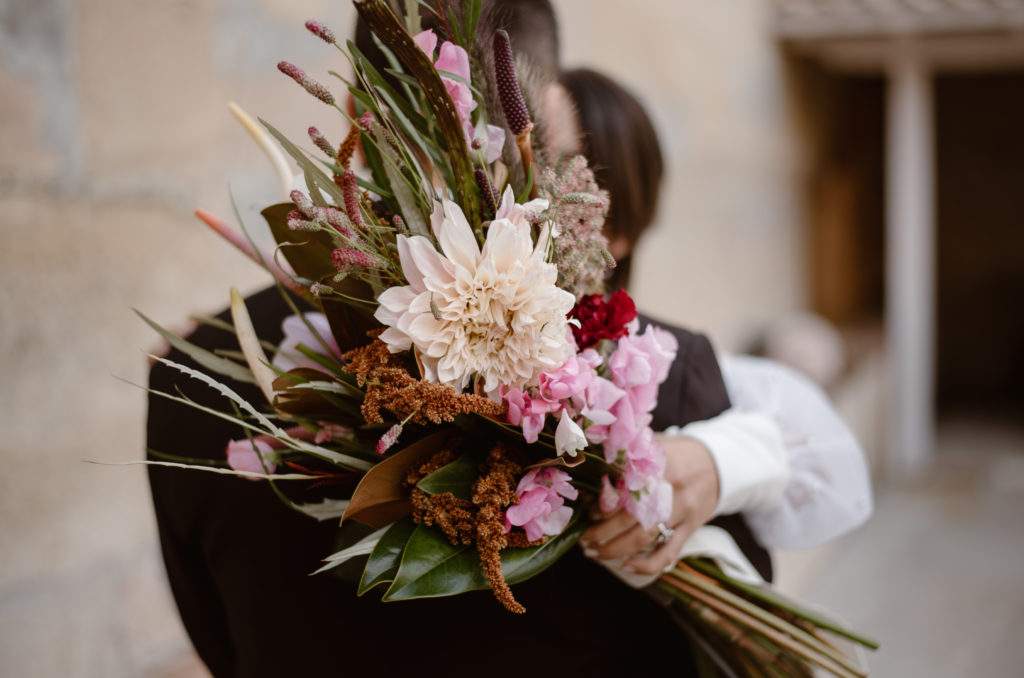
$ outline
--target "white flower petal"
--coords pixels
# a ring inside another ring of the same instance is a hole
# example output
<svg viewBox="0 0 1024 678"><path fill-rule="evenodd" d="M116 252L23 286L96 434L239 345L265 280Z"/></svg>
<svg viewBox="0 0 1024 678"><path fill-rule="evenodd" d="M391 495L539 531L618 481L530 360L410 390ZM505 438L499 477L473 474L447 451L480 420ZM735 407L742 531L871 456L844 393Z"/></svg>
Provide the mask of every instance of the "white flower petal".
<svg viewBox="0 0 1024 678"><path fill-rule="evenodd" d="M445 200L443 203L446 217L440 228L438 239L444 255L454 264L470 271L476 268L480 255L480 251L476 239L470 226L461 211L455 203Z"/></svg>

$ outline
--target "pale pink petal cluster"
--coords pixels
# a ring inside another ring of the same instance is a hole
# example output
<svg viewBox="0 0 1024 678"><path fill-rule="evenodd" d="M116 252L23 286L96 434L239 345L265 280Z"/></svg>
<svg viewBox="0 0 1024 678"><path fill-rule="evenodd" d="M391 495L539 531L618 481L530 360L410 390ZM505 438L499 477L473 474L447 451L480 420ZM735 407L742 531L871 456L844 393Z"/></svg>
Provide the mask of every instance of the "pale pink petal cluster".
<svg viewBox="0 0 1024 678"><path fill-rule="evenodd" d="M575 303L572 295L556 286L557 270L545 257L550 235L547 225L543 225L534 244L527 215L547 204L506 206L515 199L509 186L482 248L459 206L444 199L431 216L432 229L441 251L425 236L398 236L397 243L401 266L408 285L386 289L379 297L375 317L388 328L380 336L393 353L416 347L427 380L464 388L475 373L481 378L483 390L497 398L499 385L519 389L535 382L541 373L560 367L575 351L567 336L567 315Z"/></svg>
<svg viewBox="0 0 1024 678"><path fill-rule="evenodd" d="M563 470L548 467L531 469L521 479L516 490L518 503L507 508L505 516L506 523L505 528L508 533L514 525L524 529L529 540L534 541L546 535L553 536L562 533L572 516L572 508L564 505L564 499L575 500L579 493L569 482L571 477Z"/></svg>
<svg viewBox="0 0 1024 678"><path fill-rule="evenodd" d="M441 42L439 53L434 63L436 69L441 72L441 79L452 100L464 131L467 144L472 144L474 137L474 128L472 124L472 112L476 109L477 104L468 85L471 81L469 58L465 49L449 41ZM499 157L505 140L504 128L487 124L486 134L480 137L487 146L487 162L491 163ZM417 46L432 59L437 46L438 38L431 28L416 35L413 39ZM453 74L460 79L449 78L444 73Z"/></svg>
<svg viewBox="0 0 1024 678"><path fill-rule="evenodd" d="M323 366L297 350L300 344L318 354L326 355L327 350L333 359L340 360L340 351L325 315L321 313L311 312L306 314L288 316L282 323L284 337L271 363L277 369L286 371L299 367L305 367L323 370Z"/></svg>
<svg viewBox="0 0 1024 678"><path fill-rule="evenodd" d="M538 440L540 431L544 428L546 414L557 411L562 407L561 403L555 402L539 397L532 397L529 392L518 388L506 389L502 388L500 393L507 407L506 420L511 424L522 428L525 441L532 444Z"/></svg>
<svg viewBox="0 0 1024 678"><path fill-rule="evenodd" d="M240 471L256 473L273 473L276 468L274 448L268 441L258 438L251 440L247 438L245 439L229 441L226 450L227 461L230 468L236 471ZM260 480L260 478L247 477L251 480Z"/></svg>
<svg viewBox="0 0 1024 678"><path fill-rule="evenodd" d="M620 475L613 486L605 479L601 500L602 506L624 507L647 529L668 518L671 511L671 487L662 478L665 466L665 454L650 428L651 412L656 404L658 387L667 377L677 349L675 337L671 333L650 325L642 335L634 324L628 336L621 339L607 363L613 381L597 380L588 392L588 412L596 418L586 432L591 441L602 442L606 460L620 469Z"/></svg>

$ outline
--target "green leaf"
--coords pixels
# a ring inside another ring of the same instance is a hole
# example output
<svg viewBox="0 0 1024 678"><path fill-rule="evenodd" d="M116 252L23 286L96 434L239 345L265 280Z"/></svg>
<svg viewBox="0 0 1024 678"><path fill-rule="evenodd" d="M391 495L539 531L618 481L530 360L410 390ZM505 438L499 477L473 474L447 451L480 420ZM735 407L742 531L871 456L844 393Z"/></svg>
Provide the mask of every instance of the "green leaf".
<svg viewBox="0 0 1024 678"><path fill-rule="evenodd" d="M221 357L171 333L139 311L133 308L135 313L174 347L194 360L201 366L211 371L239 382L252 384L256 383L253 374L247 367Z"/></svg>
<svg viewBox="0 0 1024 678"><path fill-rule="evenodd" d="M279 203L266 208L260 212L267 222L275 240L281 247L281 252L297 275L312 280L317 280L336 271L331 258L334 247L333 239L327 231L294 231L287 226L287 215L295 206L291 203Z"/></svg>
<svg viewBox="0 0 1024 678"><path fill-rule="evenodd" d="M368 471L376 465L370 462L333 451L291 436L231 389L215 379L199 371L154 355L154 359L206 384L229 399L260 424L264 430L245 424L245 428L263 433L277 440L293 450L304 452L331 462L339 466L359 471ZM201 410L210 411L209 409L194 405ZM166 394L155 392L169 398L174 398ZM217 415L223 416L222 412Z"/></svg>
<svg viewBox="0 0 1024 678"><path fill-rule="evenodd" d="M469 453L464 453L459 458L422 478L417 484L418 488L430 494L441 494L449 492L459 499L470 500L472 495L472 486L478 476L477 463L473 456Z"/></svg>
<svg viewBox="0 0 1024 678"><path fill-rule="evenodd" d="M298 503L294 505L302 512L314 518L319 521L323 521L331 519L340 519L349 504L348 500L342 499L337 499L325 498L317 503Z"/></svg>
<svg viewBox="0 0 1024 678"><path fill-rule="evenodd" d="M399 567L400 558L416 526L411 519L407 517L393 524L380 539L372 552L366 565L357 591L358 595L362 595L367 591L379 584L392 582Z"/></svg>
<svg viewBox="0 0 1024 678"><path fill-rule="evenodd" d="M465 30L467 41L466 47L467 52L472 52L473 43L481 12L482 4L481 0L467 0L464 3L464 13L467 23Z"/></svg>
<svg viewBox="0 0 1024 678"><path fill-rule="evenodd" d="M440 531L420 524L409 539L397 573L383 600L388 601L455 595L469 591L489 588L475 546L452 546ZM507 582L512 585L526 580L545 570L575 544L587 526L587 521L580 519L578 510L562 534L551 538L543 545L518 549L506 549L501 552L502 571Z"/></svg>
<svg viewBox="0 0 1024 678"><path fill-rule="evenodd" d="M382 528L365 536L355 543L331 555L324 559L325 564L311 574L318 574L337 567L354 558L362 556L369 556L376 547L382 535L389 528Z"/></svg>
<svg viewBox="0 0 1024 678"><path fill-rule="evenodd" d="M356 4L357 12L371 30L401 61L409 73L418 80L448 149L449 161L454 180L452 185L467 221L474 226L480 223L480 210L472 163L462 127L453 103L430 58L422 52L395 16L384 0L362 0Z"/></svg>
<svg viewBox="0 0 1024 678"><path fill-rule="evenodd" d="M304 173L307 185L310 190L310 196L315 203L322 206L327 205L320 192L326 192L332 199L336 205L344 205L344 198L341 189L334 183L333 178L329 177L317 167L316 163L275 128L264 120L260 119L260 123L272 134L286 152L292 156Z"/></svg>

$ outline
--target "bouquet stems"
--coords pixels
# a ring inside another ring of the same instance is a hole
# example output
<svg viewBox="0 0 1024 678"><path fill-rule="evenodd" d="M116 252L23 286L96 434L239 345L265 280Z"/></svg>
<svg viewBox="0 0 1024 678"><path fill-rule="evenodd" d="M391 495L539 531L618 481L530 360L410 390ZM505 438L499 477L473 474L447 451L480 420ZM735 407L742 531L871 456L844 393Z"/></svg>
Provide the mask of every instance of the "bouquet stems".
<svg viewBox="0 0 1024 678"><path fill-rule="evenodd" d="M808 675L806 663L816 665L841 678L865 678L867 674L848 657L816 634L817 629L826 629L872 648L878 644L860 637L832 623L812 615L765 589L738 582L726 576L712 566L693 559L688 559L660 577L659 586L673 597L690 618L713 631L727 643L735 669L745 676L779 676Z"/></svg>

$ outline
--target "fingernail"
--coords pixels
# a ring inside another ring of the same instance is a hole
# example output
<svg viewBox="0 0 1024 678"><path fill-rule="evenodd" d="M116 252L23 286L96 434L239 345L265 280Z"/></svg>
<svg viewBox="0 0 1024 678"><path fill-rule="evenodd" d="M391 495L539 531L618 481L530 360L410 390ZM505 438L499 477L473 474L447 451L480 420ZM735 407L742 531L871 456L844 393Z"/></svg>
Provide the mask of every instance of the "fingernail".
<svg viewBox="0 0 1024 678"><path fill-rule="evenodd" d="M625 572L632 574L636 572L635 568L631 565L624 565L620 568Z"/></svg>
<svg viewBox="0 0 1024 678"><path fill-rule="evenodd" d="M590 558L594 558L598 556L598 552L596 549L589 547L584 547L583 551L585 556Z"/></svg>

